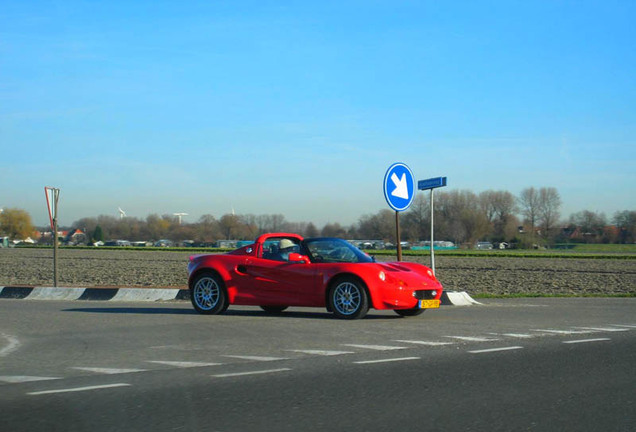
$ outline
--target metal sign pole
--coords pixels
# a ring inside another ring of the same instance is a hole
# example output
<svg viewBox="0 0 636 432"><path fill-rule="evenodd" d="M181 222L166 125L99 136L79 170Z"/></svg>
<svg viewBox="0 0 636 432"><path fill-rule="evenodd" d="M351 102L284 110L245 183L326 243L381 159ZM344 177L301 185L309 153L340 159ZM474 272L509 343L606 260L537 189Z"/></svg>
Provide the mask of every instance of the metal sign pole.
<svg viewBox="0 0 636 432"><path fill-rule="evenodd" d="M434 246L434 210L433 212L434 206L434 189L430 189L430 197L431 219L431 229L430 248L431 264L431 268L434 276L435 274L435 269Z"/></svg>
<svg viewBox="0 0 636 432"><path fill-rule="evenodd" d="M402 255L401 240L400 233L399 216L399 212L397 211L395 212L396 216L396 231L397 251L397 260L400 261L402 260Z"/></svg>
<svg viewBox="0 0 636 432"><path fill-rule="evenodd" d="M423 190L430 190L430 199L431 221L430 255L431 257L431 270L435 276L434 244L434 189L440 187L445 187L447 184L447 177L438 177L424 180L420 180L418 183L418 189Z"/></svg>

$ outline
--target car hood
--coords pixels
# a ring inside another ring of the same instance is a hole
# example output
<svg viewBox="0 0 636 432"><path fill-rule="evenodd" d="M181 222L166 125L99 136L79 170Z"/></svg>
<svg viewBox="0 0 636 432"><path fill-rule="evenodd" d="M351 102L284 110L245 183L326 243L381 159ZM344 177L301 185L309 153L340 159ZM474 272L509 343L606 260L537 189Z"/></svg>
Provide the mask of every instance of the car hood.
<svg viewBox="0 0 636 432"><path fill-rule="evenodd" d="M422 287L434 288L440 285L439 281L435 277L429 268L421 264L404 262L388 262L386 263L376 263L381 270L385 272L388 281L393 279L413 288Z"/></svg>

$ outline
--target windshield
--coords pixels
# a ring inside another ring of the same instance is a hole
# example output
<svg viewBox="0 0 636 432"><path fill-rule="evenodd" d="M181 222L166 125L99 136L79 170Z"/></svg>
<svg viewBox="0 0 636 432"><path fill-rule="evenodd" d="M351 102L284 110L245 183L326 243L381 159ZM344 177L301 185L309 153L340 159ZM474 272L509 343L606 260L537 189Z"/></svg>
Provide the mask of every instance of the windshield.
<svg viewBox="0 0 636 432"><path fill-rule="evenodd" d="M362 263L373 262L373 258L360 250L348 242L344 240L336 238L310 238L303 241L304 248L308 253L310 260L315 263Z"/></svg>

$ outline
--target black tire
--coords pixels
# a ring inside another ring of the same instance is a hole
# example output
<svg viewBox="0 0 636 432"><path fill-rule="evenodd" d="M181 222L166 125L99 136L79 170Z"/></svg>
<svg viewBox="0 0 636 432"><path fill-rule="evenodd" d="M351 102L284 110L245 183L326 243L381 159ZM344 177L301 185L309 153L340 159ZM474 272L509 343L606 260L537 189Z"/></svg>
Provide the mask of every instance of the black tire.
<svg viewBox="0 0 636 432"><path fill-rule="evenodd" d="M218 314L224 312L229 305L224 282L218 275L206 272L198 275L193 279L190 287L191 301L196 311L202 314Z"/></svg>
<svg viewBox="0 0 636 432"><path fill-rule="evenodd" d="M288 306L260 306L261 309L268 313L274 314L278 314L282 312L288 308Z"/></svg>
<svg viewBox="0 0 636 432"><path fill-rule="evenodd" d="M403 317L411 317L421 315L426 309L415 308L413 309L406 309L394 310L397 314Z"/></svg>
<svg viewBox="0 0 636 432"><path fill-rule="evenodd" d="M363 318L367 314L369 307L369 299L364 285L358 280L352 277L342 277L333 283L329 292L328 299L328 310L331 310L336 318L350 320Z"/></svg>

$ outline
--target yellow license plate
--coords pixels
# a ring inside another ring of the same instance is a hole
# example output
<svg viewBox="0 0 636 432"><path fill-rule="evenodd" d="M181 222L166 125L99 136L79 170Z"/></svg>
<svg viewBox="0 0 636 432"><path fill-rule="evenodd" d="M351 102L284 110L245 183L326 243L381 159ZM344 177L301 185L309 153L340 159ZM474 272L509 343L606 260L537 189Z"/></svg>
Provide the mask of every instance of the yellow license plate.
<svg viewBox="0 0 636 432"><path fill-rule="evenodd" d="M439 308L440 306L440 300L420 300L419 304L419 308L423 309L434 308Z"/></svg>

